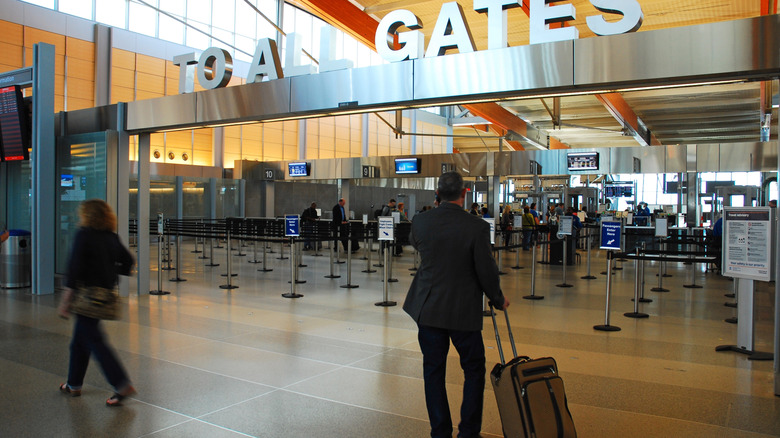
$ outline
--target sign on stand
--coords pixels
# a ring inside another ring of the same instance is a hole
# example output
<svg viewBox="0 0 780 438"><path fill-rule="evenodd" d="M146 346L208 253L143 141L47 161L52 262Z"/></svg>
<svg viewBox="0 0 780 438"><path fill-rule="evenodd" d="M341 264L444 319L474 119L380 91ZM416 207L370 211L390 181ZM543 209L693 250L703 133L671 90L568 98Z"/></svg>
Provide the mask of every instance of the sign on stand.
<svg viewBox="0 0 780 438"><path fill-rule="evenodd" d="M601 221L601 234L600 249L620 251L622 248L622 223L617 221L613 222L605 221Z"/></svg>
<svg viewBox="0 0 780 438"><path fill-rule="evenodd" d="M664 238L668 236L668 218L656 218L655 223L655 237L664 237Z"/></svg>
<svg viewBox="0 0 780 438"><path fill-rule="evenodd" d="M774 257L773 250L773 233L774 213L771 207L724 207L723 220L723 275L738 278L742 278L763 281L772 281L774 277L773 261Z"/></svg>
<svg viewBox="0 0 780 438"><path fill-rule="evenodd" d="M483 218L483 220L487 222L489 224L490 228L490 242L491 244L495 244L495 219L493 218Z"/></svg>
<svg viewBox="0 0 780 438"><path fill-rule="evenodd" d="M559 223L558 234L565 236L571 236L573 228L573 216L563 216L559 218Z"/></svg>
<svg viewBox="0 0 780 438"><path fill-rule="evenodd" d="M394 221L393 217L382 216L378 218L378 240L383 241L394 241Z"/></svg>
<svg viewBox="0 0 780 438"><path fill-rule="evenodd" d="M285 215L285 237L298 237L300 234L300 217L297 215Z"/></svg>

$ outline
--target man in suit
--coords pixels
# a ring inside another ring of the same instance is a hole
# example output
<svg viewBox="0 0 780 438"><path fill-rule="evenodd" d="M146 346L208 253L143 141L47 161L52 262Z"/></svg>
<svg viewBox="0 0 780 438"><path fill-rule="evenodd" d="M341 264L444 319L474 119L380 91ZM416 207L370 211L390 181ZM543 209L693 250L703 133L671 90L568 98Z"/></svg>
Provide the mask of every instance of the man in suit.
<svg viewBox="0 0 780 438"><path fill-rule="evenodd" d="M415 216L412 223L411 243L420 252L421 262L406 298L403 308L418 323L418 339L423 356L425 395L432 437L451 437L453 429L445 385L447 355L451 340L459 354L465 378L458 437L468 438L480 436L486 370L484 345L481 332L483 323L482 298L483 292L498 310L503 310L510 304L500 289L498 269L491 253L489 224L463 210L466 192L461 175L456 172L446 172L439 177L437 194L442 199L439 207Z"/></svg>
<svg viewBox="0 0 780 438"><path fill-rule="evenodd" d="M348 222L345 206L345 199L341 198L332 210L332 227L334 234L334 245L338 246L338 240L341 240L346 253L347 250L347 231L346 229Z"/></svg>

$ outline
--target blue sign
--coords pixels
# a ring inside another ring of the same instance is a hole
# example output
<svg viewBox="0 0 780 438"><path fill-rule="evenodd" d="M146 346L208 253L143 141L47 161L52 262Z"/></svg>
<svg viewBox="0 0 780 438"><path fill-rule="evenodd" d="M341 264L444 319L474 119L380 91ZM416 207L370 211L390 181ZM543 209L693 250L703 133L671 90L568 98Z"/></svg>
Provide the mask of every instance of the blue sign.
<svg viewBox="0 0 780 438"><path fill-rule="evenodd" d="M298 215L285 215L285 236L290 237L296 237L300 235L300 219Z"/></svg>
<svg viewBox="0 0 780 438"><path fill-rule="evenodd" d="M622 244L621 240L622 234L622 226L621 222L601 222L601 236L600 249L613 250L622 251Z"/></svg>

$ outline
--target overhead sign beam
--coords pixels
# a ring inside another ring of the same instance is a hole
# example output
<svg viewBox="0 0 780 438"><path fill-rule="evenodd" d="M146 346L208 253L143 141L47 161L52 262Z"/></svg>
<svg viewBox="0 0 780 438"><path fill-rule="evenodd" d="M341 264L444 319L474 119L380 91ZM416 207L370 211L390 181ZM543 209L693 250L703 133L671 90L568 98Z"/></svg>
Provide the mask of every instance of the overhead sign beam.
<svg viewBox="0 0 780 438"><path fill-rule="evenodd" d="M617 93L608 93L606 94L597 94L596 97L604 106L611 115L625 128L629 129L632 135L641 146L658 146L662 144L652 133L625 100L621 94Z"/></svg>

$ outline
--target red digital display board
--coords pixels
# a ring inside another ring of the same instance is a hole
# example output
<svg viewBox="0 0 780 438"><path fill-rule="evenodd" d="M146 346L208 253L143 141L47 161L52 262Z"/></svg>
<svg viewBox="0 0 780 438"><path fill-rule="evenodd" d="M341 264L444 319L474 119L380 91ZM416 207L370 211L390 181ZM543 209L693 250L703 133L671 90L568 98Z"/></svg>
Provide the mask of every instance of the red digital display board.
<svg viewBox="0 0 780 438"><path fill-rule="evenodd" d="M30 135L27 122L27 116L23 98L20 88L17 86L6 87L0 88L0 153L4 161L10 161L29 160L29 149Z"/></svg>

